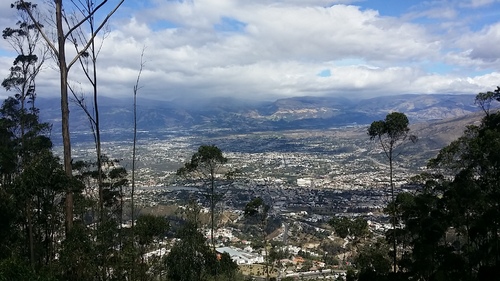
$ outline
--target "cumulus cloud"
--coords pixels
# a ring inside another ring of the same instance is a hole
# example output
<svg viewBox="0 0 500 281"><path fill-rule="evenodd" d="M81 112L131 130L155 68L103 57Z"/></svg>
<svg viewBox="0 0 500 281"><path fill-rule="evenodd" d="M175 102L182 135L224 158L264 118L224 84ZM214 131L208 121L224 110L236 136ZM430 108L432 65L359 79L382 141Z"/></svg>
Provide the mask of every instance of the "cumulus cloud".
<svg viewBox="0 0 500 281"><path fill-rule="evenodd" d="M500 58L500 50L495 46L499 46L500 42L500 22L495 24L491 25L484 28L478 32L472 33L466 37L462 37L459 42L464 49L469 50L468 57L473 60L480 60L486 63L497 63Z"/></svg>
<svg viewBox="0 0 500 281"><path fill-rule="evenodd" d="M98 62L100 92L105 96L130 96L139 69L141 53L145 48L145 68L143 73L141 93L144 97L170 100L178 97L227 96L262 99L309 95L359 95L368 96L404 93L474 93L494 88L500 72L498 65L499 52L493 47L500 43L500 26L494 22L486 22L478 29L468 28L468 22L461 22L460 1L449 7L431 5L408 9L407 13L390 17L374 7L365 8L362 1L336 1L322 0L300 1L244 1L210 0L166 1L152 0L124 6L112 19L109 33L105 38L99 37L98 44L104 39ZM41 87L48 92L57 93L57 76L55 71L44 71ZM78 68L74 67L70 73L71 81L84 91L88 88ZM449 71L429 69L433 64L449 64ZM5 62L11 60L8 55L2 55L0 61L3 70L8 68ZM421 18L433 19L431 24Z"/></svg>

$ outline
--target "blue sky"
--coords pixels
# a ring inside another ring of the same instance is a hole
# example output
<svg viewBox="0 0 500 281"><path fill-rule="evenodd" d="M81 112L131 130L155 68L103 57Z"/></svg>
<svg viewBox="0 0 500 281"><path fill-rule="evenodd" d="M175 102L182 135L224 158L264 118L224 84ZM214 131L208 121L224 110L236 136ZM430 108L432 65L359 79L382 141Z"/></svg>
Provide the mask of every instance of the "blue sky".
<svg viewBox="0 0 500 281"><path fill-rule="evenodd" d="M142 95L149 98L169 100L180 98L193 98L223 96L270 100L283 97L312 95L361 97L413 93L434 94L438 93L471 94L494 89L500 82L500 13L500 0L442 0L438 1L394 0L339 0L335 1L321 0L205 0L171 1L159 0L127 1L112 18L102 46L98 69L102 94L110 96L129 96L139 68L141 51L145 48L145 66L142 78ZM57 93L57 74L49 62L41 75L39 89L47 95ZM15 54L4 39L0 44L0 75L5 77ZM0 9L0 26L11 26L16 17L11 9ZM70 73L70 80L84 92L89 88L76 67ZM117 0L111 1L102 15L106 14ZM0 0L0 4L8 7L7 1Z"/></svg>

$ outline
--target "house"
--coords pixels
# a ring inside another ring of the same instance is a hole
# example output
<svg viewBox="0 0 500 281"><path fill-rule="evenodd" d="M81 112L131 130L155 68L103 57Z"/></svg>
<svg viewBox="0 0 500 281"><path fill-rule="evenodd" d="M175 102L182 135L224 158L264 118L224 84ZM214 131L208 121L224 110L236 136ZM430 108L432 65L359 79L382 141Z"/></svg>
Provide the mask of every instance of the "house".
<svg viewBox="0 0 500 281"><path fill-rule="evenodd" d="M264 261L264 257L258 254L243 251L243 250L237 248L231 247L219 247L221 248L216 248L217 253L228 253L233 261L237 263L238 265L247 264L263 263Z"/></svg>

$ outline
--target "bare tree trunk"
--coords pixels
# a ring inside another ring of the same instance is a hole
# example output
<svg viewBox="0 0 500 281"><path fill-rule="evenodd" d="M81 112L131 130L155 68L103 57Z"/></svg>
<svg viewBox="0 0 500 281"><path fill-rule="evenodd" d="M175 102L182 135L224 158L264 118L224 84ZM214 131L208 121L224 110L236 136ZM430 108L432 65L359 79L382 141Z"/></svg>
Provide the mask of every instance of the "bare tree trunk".
<svg viewBox="0 0 500 281"><path fill-rule="evenodd" d="M81 56L79 60L81 67L87 79L92 87L92 95L93 111L91 112L87 107L83 97L79 97L71 87L69 87L77 103L86 114L90 124L94 139L96 151L97 178L98 184L99 208L99 220L101 221L104 214L103 211L104 207L103 200L103 183L101 139L100 130L99 109L98 100L97 61L98 51L96 51L95 41L95 37L92 37L87 41L84 31L79 30L77 35L75 36L71 34L71 38L74 43L76 52L80 52L78 48L79 44L85 45L88 41L89 43L90 57L92 70L90 71L87 63L86 66ZM94 8L95 3L90 0L86 0L82 9L86 13L90 14ZM94 15L88 18L90 33L94 35L95 29Z"/></svg>
<svg viewBox="0 0 500 281"><path fill-rule="evenodd" d="M67 36L70 34L91 17L108 1L106 0L102 1L79 22L70 27L66 35L63 28L63 0L54 0L56 13L57 48L52 42L46 34L42 31L42 27L35 19L31 12L27 10L29 16L33 21L36 27L53 52L57 57L60 75L61 107L62 132L63 146L63 155L64 169L68 177L72 177L71 145L69 129L68 83L68 73L70 68L88 49L93 43L89 41L75 56L68 66L66 59L65 46ZM71 185L66 189L65 210L65 222L66 234L71 230L73 223L73 191ZM98 33L114 12L120 7L124 0L121 0L115 7L106 17L95 31L91 35L90 40L93 40ZM23 0L19 0L21 4L26 4Z"/></svg>
<svg viewBox="0 0 500 281"><path fill-rule="evenodd" d="M140 79L144 66L145 62L144 61L144 56L145 48L144 46L141 55L141 60L139 72L137 78L136 83L133 88L134 100L133 104L134 120L133 146L132 170L132 174L131 201L131 213L132 229L134 228L135 222L134 223L135 217L135 203L134 199L135 187L135 181L136 159L136 154L137 132L137 94L140 87L139 86Z"/></svg>
<svg viewBox="0 0 500 281"><path fill-rule="evenodd" d="M211 203L210 201L211 207L211 241L214 252L215 250L215 241L214 234L215 222L214 218L215 206L215 197L214 199L215 193L215 185L214 172L212 172L211 177Z"/></svg>
<svg viewBox="0 0 500 281"><path fill-rule="evenodd" d="M135 216L134 212L135 212L134 204L135 204L134 200L135 186L135 176L136 154L137 132L137 87L138 79L137 82L134 88L134 105L133 103L134 110L133 108L134 116L134 123L133 144L133 149L132 170L132 177L131 198L131 214L132 228L134 228L135 222L134 223ZM139 75L138 78L139 80L140 73L139 71Z"/></svg>
<svg viewBox="0 0 500 281"><path fill-rule="evenodd" d="M30 261L30 265L33 270L34 270L34 258L35 260L34 251L34 244L33 225L31 207L31 197L27 200L29 201L26 207L27 220L28 226L29 243Z"/></svg>
<svg viewBox="0 0 500 281"><path fill-rule="evenodd" d="M397 245L396 238L397 240L396 231L396 214L395 197L394 193L393 174L393 163L392 146L389 151L389 155L390 175L390 179L391 197L391 201L393 206L392 215L393 238L393 271L397 273Z"/></svg>
<svg viewBox="0 0 500 281"><path fill-rule="evenodd" d="M62 0L55 0L56 8L56 23L58 47L58 60L60 71L61 110L62 126L63 150L64 169L68 177L72 177L71 148L71 144L69 130L69 116L67 74L68 74L65 51L65 43L66 39L64 33L63 27L62 6ZM66 214L65 220L66 234L71 230L73 223L73 196L72 187L68 186L66 192L65 206Z"/></svg>

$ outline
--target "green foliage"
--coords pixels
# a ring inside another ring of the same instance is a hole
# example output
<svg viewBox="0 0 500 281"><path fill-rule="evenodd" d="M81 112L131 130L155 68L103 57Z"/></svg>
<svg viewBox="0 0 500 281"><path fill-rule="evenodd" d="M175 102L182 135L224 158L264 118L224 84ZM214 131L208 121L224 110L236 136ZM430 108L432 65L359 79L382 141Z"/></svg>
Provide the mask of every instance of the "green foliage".
<svg viewBox="0 0 500 281"><path fill-rule="evenodd" d="M199 147L197 152L193 154L189 162L185 163L185 165L177 170L177 175L184 177L192 177L193 180L197 181L201 180L208 188L207 196L209 197L210 205L210 211L211 243L214 250L215 248L215 240L214 233L216 225L215 218L216 204L221 199L216 189L216 183L218 179L217 175L220 169L227 163L228 159L224 157L222 152L216 145L203 145Z"/></svg>
<svg viewBox="0 0 500 281"><path fill-rule="evenodd" d="M19 230L16 226L17 224L19 214L16 208L14 200L4 189L0 189L0 252L0 260L7 258L12 255L15 247L13 246L18 244L17 240L20 235Z"/></svg>
<svg viewBox="0 0 500 281"><path fill-rule="evenodd" d="M151 243L156 239L163 237L168 229L168 222L164 218L151 215L141 215L137 220L134 230L138 239L139 245L147 245Z"/></svg>
<svg viewBox="0 0 500 281"><path fill-rule="evenodd" d="M244 209L244 216L247 218L255 217L257 216L260 222L261 221L265 219L266 219L270 208L267 204L265 204L262 198L258 197L252 200L248 203L246 205Z"/></svg>
<svg viewBox="0 0 500 281"><path fill-rule="evenodd" d="M475 99L475 104L479 106L482 109L486 115L489 115L491 107L491 103L495 101L500 102L500 87L496 87L498 88L493 91L482 92L478 94L477 95Z"/></svg>
<svg viewBox="0 0 500 281"><path fill-rule="evenodd" d="M376 243L369 245L364 245L359 251L359 253L355 260L356 264L360 271L360 280L370 280L368 279L361 279L365 276L369 276L374 280L378 280L379 276L387 275L391 268L391 261L389 257L389 248L385 241L378 240Z"/></svg>
<svg viewBox="0 0 500 281"><path fill-rule="evenodd" d="M44 274L39 274L35 273L28 263L20 259L13 258L4 259L0 260L0 281L9 281L13 280L20 281L55 281L56 279L51 277Z"/></svg>
<svg viewBox="0 0 500 281"><path fill-rule="evenodd" d="M220 254L220 259L218 259L218 255L209 248L203 235L198 231L195 224L187 223L179 230L178 236L182 238L172 247L171 251L165 260L167 267L167 275L170 281L188 281L207 280L214 276L219 276L230 277L235 275L237 270L237 265L231 259L227 253Z"/></svg>
<svg viewBox="0 0 500 281"><path fill-rule="evenodd" d="M386 116L385 120L374 121L368 129L368 134L371 140L378 139L385 137L389 140L389 144L393 145L398 141L406 139L408 136L409 129L408 127L409 123L408 119L404 113L396 112L392 112Z"/></svg>
<svg viewBox="0 0 500 281"><path fill-rule="evenodd" d="M384 253L388 250L378 251L384 247L363 248L356 262L359 270L359 280L386 280L396 278L400 280L494 280L500 271L500 250L499 246L500 236L500 113L491 111L488 103L498 100L500 88L493 92L481 93L476 97L476 101L486 113L480 125L468 127L460 138L443 148L435 158L429 161L429 172L413 178L414 183L421 188L417 194L401 193L387 206L386 211L392 215L394 222L403 227L388 232L386 236L388 243L398 243L398 262L399 272L392 275L388 273L387 258Z"/></svg>
<svg viewBox="0 0 500 281"><path fill-rule="evenodd" d="M351 268L350 267L347 271L346 276L346 281L355 281L356 279L356 275L355 271Z"/></svg>
<svg viewBox="0 0 500 281"><path fill-rule="evenodd" d="M262 198L258 197L253 199L245 205L244 211L244 215L246 222L250 224L249 229L250 231L255 233L255 235L261 238L256 241L254 241L253 246L258 249L262 248L266 249L267 245L267 242L265 238L266 234L266 229L268 221L268 216L270 208L263 200Z"/></svg>
<svg viewBox="0 0 500 281"><path fill-rule="evenodd" d="M417 141L417 137L413 135L409 135L409 121L404 113L396 112L389 113L384 120L374 121L367 130L370 140L378 140L389 162L390 190L391 188L391 202L395 202L395 197L393 179L393 162L399 154L395 154L395 149L404 143L408 139L413 143ZM397 242L396 229L397 225L396 220L396 213L390 213L393 231L392 242L393 240L393 271L397 272Z"/></svg>
<svg viewBox="0 0 500 281"><path fill-rule="evenodd" d="M177 175L182 176L197 176L205 179L212 180L215 176L215 175L222 165L227 163L228 159L224 157L221 150L217 146L213 145L203 145L199 147L197 152L193 154L189 162L185 163L184 166L177 170Z"/></svg>
<svg viewBox="0 0 500 281"><path fill-rule="evenodd" d="M235 277L238 271L238 265L233 261L228 253L222 253L217 260L217 270L216 274L224 276L227 278L232 278L228 280L234 280ZM213 271L211 275L214 275Z"/></svg>
<svg viewBox="0 0 500 281"><path fill-rule="evenodd" d="M2 244L0 258L11 259L25 258L33 272L40 273L39 269L55 260L55 251L57 235L61 232L61 225L59 221L61 208L58 203L63 193L64 186L68 185L70 181L64 173L57 157L53 156L51 151L52 143L46 135L50 128L49 124L39 122L38 109L33 106L26 109L23 96L17 96L17 98L10 97L5 100L0 108L0 137L2 141L0 145L0 175L1 179L0 196L4 199L0 204L0 208L7 217L0 218L3 224L0 233L0 237Z"/></svg>
<svg viewBox="0 0 500 281"><path fill-rule="evenodd" d="M60 263L62 271L60 274L62 279L70 280L92 280L94 276L98 271L99 261L96 257L102 254L103 247L100 247L91 240L91 234L89 229L81 223L76 223L73 228L62 244L62 249L60 255Z"/></svg>
<svg viewBox="0 0 500 281"><path fill-rule="evenodd" d="M3 39L7 40L17 53L17 56L14 60L12 68L11 66L9 76L2 81L1 85L8 91L12 90L16 91L15 98L23 102L27 98L33 102L35 97L35 79L40 69L41 63L43 63L43 59L40 61L38 56L34 53L37 47L40 32L36 29L35 24L26 12L28 11L37 16L37 5L27 2L16 1L15 3L11 4L11 8L15 8L18 12L19 19L16 23L16 27L12 28L8 27L3 30L2 35ZM39 22L39 27L44 27Z"/></svg>
<svg viewBox="0 0 500 281"><path fill-rule="evenodd" d="M355 239L360 239L366 237L369 233L367 221L365 219L361 218L350 219L346 217L333 217L328 223L334 228L337 235L342 238L347 238L349 235Z"/></svg>

